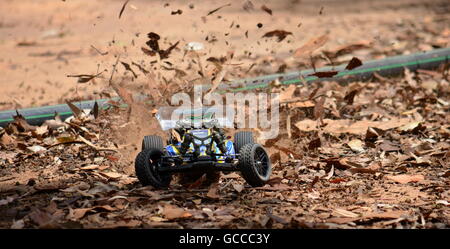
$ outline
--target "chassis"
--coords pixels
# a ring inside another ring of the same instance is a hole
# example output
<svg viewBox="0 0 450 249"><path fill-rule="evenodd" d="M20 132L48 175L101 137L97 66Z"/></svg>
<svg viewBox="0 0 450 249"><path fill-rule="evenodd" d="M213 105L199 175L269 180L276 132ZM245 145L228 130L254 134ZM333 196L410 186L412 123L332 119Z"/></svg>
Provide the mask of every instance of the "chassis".
<svg viewBox="0 0 450 249"><path fill-rule="evenodd" d="M244 131L237 132L234 137L234 141L227 140L225 135L223 129L219 127L218 121L205 114L203 109L200 117L196 117L201 121L201 126L196 126L191 122L195 117L190 117L186 120L178 120L175 126L171 132L166 146L164 146L162 137L154 135L145 136L142 142L142 151L136 156L135 165L136 174L142 185L151 185L157 188L164 188L169 186L172 178L172 174L186 172L202 172L206 173L216 171L239 171L245 180L253 187L262 186L268 181L271 173L271 164L269 156L263 147L259 144L255 143L252 132Z"/></svg>

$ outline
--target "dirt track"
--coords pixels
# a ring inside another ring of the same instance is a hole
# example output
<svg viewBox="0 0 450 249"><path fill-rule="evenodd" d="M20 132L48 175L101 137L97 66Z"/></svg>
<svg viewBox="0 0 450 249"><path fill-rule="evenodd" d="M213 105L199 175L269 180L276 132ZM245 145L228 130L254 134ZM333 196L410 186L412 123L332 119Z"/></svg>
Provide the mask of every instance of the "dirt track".
<svg viewBox="0 0 450 249"><path fill-rule="evenodd" d="M215 35L219 41L212 44L207 43L208 56L223 56L223 51L234 50L237 57L247 51L251 51L255 56L267 56L271 50L273 55L287 57L290 50L295 49L311 38L329 32L330 40L323 48L333 48L339 45L365 40L372 41L378 46L396 42L396 37L402 25L411 23L444 22L448 23L448 19L438 20L449 6L443 1L422 1L418 0L394 1L359 1L355 4L351 1L295 1L255 2L255 10L249 13L242 9L242 1L220 10L216 15L208 16L205 23L200 18L213 9L224 4L222 1L210 1L200 4L195 2L193 10L188 7L189 1L177 1L164 8L164 1L132 1L123 14L122 18L118 20L118 14L123 2L118 0L72 1L60 1L44 0L40 1L24 0L22 1L1 1L0 6L0 49L2 53L0 60L0 85L3 93L0 97L0 110L60 103L65 99L91 98L106 87L104 82L98 81L77 86L76 79L65 77L72 74L90 74L110 68L114 61L113 56L127 51L126 60L141 61L145 58L140 48L145 42L145 34L151 31L157 32L172 42L181 40L182 46L189 41L203 41L207 35ZM258 42L266 31L284 28L293 33L281 47L275 42ZM261 3L266 3L275 13L271 16L258 9ZM179 9L185 11L180 15L171 15L170 12ZM90 45L104 53L109 52L106 56L99 55ZM263 27L259 29L256 23L263 23ZM233 28L229 28L233 21L235 24ZM248 29L248 39L244 36ZM26 46L18 46L22 42ZM424 48L416 48L415 52Z"/></svg>
<svg viewBox="0 0 450 249"><path fill-rule="evenodd" d="M142 188L134 176L132 161L139 149L141 136L154 131L142 113L150 111L134 108L130 122L125 121L126 112L115 110L103 114L99 120L76 123L61 133L43 127L33 131L19 123L0 133L0 228L175 227L193 228L208 227L237 228L449 228L449 173L450 99L448 69L437 72L422 72L395 79L387 79L341 86L331 83L293 89L278 89L286 99L299 98L309 100L282 107L282 131L279 137L265 144L271 153L275 168L271 183L261 188L249 188L237 174L222 175L219 184L209 188L175 186L169 190ZM131 1L119 19L119 11L124 1L0 1L0 61L1 79L0 110L60 103L66 100L99 98L115 94L108 84L108 79L117 54L127 63L135 62L158 75L158 83L173 78L173 70L169 72L152 67L164 63L146 55L140 49L146 44L148 31L161 35L163 48L181 41L167 61L188 73L196 74L196 69L183 64L183 46L190 41L204 42L207 51L202 58L205 66L207 57L222 57L229 51L235 51L233 63L238 65L230 74L228 80L244 77L309 68L309 62L300 62L292 58L292 52L312 38L328 33L329 40L320 50L332 54L340 47L355 44L363 47L332 58L336 62L347 62L353 56L365 60L450 46L449 4L445 1L351 1L252 1L256 9L248 13L242 9L243 0L202 19L210 11L226 3L222 1L209 1L189 7L190 1L179 1L166 6L164 1ZM130 92L151 93L152 79L135 68L137 78L119 64L117 76L123 76L120 86ZM294 33L281 42L261 38L266 32L281 29ZM94 73L109 70L90 82L81 84L66 75ZM356 123L358 133L336 131L342 122ZM289 109L291 117L291 139L285 127ZM317 65L326 64L328 58L316 53ZM373 127L389 124L389 129L368 131L369 124ZM259 9L263 3L273 9L273 16ZM29 151L34 144L46 147L42 152ZM88 143L75 140L78 134L88 139ZM184 12L180 15L170 15L179 8ZM116 152L98 148L113 148ZM212 66L206 65L207 72Z"/></svg>

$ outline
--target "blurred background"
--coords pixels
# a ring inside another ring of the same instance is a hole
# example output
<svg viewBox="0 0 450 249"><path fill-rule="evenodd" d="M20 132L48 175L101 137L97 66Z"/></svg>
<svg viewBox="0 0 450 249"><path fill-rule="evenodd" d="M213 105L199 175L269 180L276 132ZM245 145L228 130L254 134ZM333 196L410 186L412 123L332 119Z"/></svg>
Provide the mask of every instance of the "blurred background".
<svg viewBox="0 0 450 249"><path fill-rule="evenodd" d="M153 32L160 34L165 47L180 41L169 62L176 65L176 59L182 57L182 48L189 42L202 42L205 46L205 53L209 56L223 56L230 51L234 52L235 63L247 69L233 77L237 78L273 73L281 70L290 71L312 67L306 63L301 63L292 58L293 51L315 37L327 34L329 39L321 49L331 52L350 46L351 53L334 59L337 64L354 55L363 60L380 58L391 55L414 53L449 46L450 26L450 1L432 0L379 0L375 1L367 0L356 1L344 0L295 0L273 1L243 0L226 2L222 1L203 1L193 0L185 1L129 0L119 20L119 13L126 0L1 0L0 5L0 81L0 110L60 103L64 100L100 98L108 75L84 84L77 84L77 79L66 76L76 74L94 74L103 70L109 70L119 53L125 61L138 63L148 69L152 67L150 61L154 60L140 50L147 40L146 33ZM275 30L283 30L293 33L280 42L273 38L261 38L266 33ZM209 15L208 13L222 6L219 10Z"/></svg>

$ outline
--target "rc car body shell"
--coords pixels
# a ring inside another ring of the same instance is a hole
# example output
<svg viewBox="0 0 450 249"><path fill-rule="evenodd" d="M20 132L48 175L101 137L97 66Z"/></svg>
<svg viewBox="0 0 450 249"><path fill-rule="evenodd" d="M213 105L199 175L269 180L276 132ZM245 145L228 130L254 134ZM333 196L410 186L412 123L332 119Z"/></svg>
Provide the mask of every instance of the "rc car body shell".
<svg viewBox="0 0 450 249"><path fill-rule="evenodd" d="M229 140L224 140L227 149L224 156L217 156L215 157L218 162L223 162L227 158L234 159L236 154L234 146L233 141ZM181 146L181 142L177 142L179 143L171 144L167 145L165 148L169 156L182 156L178 148ZM193 130L187 131L190 133L198 137L206 137L211 135L211 131L208 129L200 129L198 130ZM206 152L207 150L206 145L200 145L199 148L200 156L207 156ZM212 142L212 151L216 154L222 154L219 148L215 142ZM194 143L191 143L187 152L188 153L193 153L195 149L193 144L197 142L194 138ZM212 139L208 139L210 140L205 143L209 144Z"/></svg>
<svg viewBox="0 0 450 249"><path fill-rule="evenodd" d="M269 178L271 171L271 163L268 155L261 145L254 143L253 139L247 139L253 136L250 132L239 132L234 141L227 140L222 128L233 127L233 120L229 118L219 108L211 107L193 109L166 107L158 110L157 118L163 130L172 129L166 146L161 147L162 143L161 137L152 135L144 137L143 144L149 144L138 154L135 165L139 180L144 184L150 184L156 187L168 186L170 177L172 173L192 171L200 171L204 172L215 171L241 171L245 179L253 186L262 186ZM236 150L236 144L249 146L241 153ZM244 157L244 161L239 159Z"/></svg>

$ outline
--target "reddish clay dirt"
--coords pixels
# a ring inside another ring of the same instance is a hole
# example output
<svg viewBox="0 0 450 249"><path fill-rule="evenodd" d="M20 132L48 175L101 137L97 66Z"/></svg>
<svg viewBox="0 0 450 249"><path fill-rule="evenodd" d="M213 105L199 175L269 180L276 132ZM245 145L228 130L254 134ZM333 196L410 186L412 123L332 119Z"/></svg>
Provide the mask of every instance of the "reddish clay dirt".
<svg viewBox="0 0 450 249"><path fill-rule="evenodd" d="M156 228L449 228L450 174L450 87L447 68L436 71L406 72L403 77L340 85L332 82L303 87L272 88L282 94L282 100L303 99L282 105L281 134L275 139L263 142L270 152L274 168L272 179L265 187L250 188L238 174L221 175L218 183L205 187L199 182L184 187L175 180L170 190L159 190L141 186L134 175L133 160L139 150L142 136L160 131L152 117L152 106L129 102L133 107L131 111L113 108L94 119L79 118L59 129L48 126L30 127L20 120L0 131L0 228L104 228L123 227ZM311 56L315 66L346 63L354 56L362 61L450 46L449 2L436 0L362 1L251 1L254 8L243 9L244 1L236 1L212 14L207 13L227 3L222 1L176 1L130 1L119 19L123 0L70 1L5 0L0 2L0 61L1 79L0 110L62 103L67 100L94 99L137 93L167 97L190 86L215 77L222 66L228 66L226 80L311 68L311 61L293 57L295 50L314 38L326 35L329 39ZM141 48L146 46L149 31L161 35L160 47L165 49L180 41L166 60L144 54ZM191 41L202 42L206 48L199 53L201 67L195 55L184 53L183 47ZM274 29L293 33L279 42L274 38L261 38ZM100 76L86 83L77 83L77 79L66 75L102 73ZM131 64L132 72L119 62L112 86L108 80L117 57L123 62ZM228 58L227 63L213 63L210 58ZM272 10L272 15L259 8L264 4ZM182 14L170 14L180 9ZM204 74L200 81L198 70Z"/></svg>

